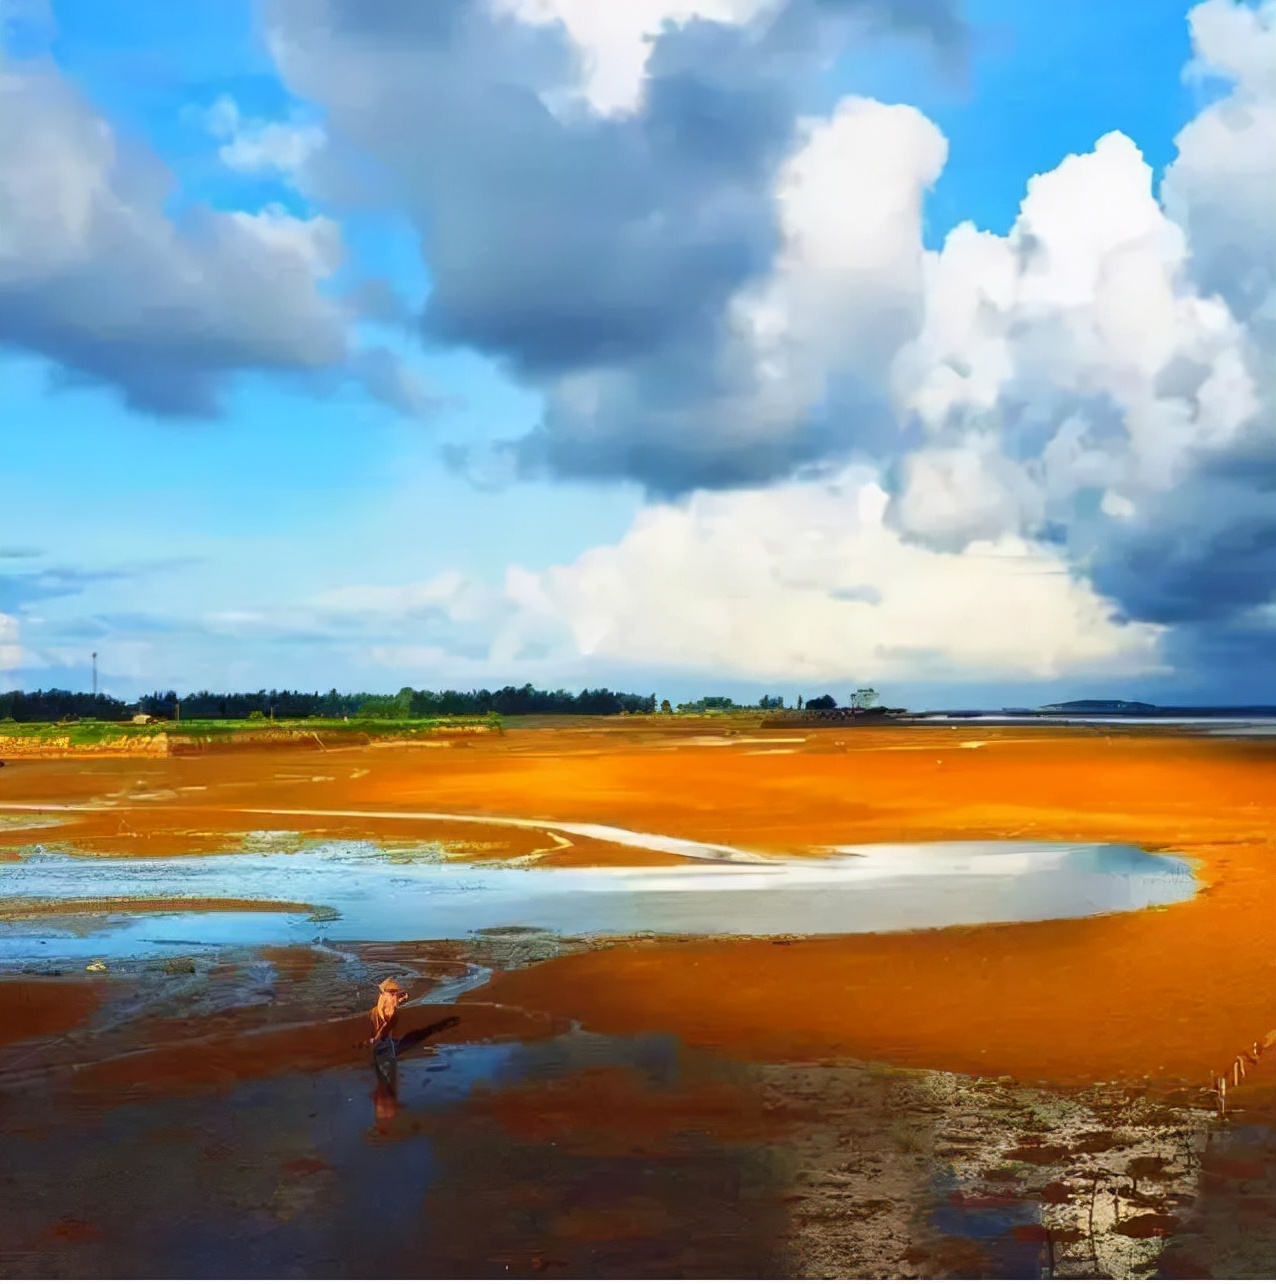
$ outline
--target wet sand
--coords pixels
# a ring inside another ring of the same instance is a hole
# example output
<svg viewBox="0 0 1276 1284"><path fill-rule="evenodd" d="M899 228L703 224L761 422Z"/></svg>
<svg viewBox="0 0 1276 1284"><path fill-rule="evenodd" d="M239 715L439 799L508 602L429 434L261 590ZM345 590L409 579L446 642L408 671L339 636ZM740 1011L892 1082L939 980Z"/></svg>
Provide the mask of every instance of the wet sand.
<svg viewBox="0 0 1276 1284"><path fill-rule="evenodd" d="M463 945L270 952L174 967L155 963L93 983L95 1004L70 1031L32 1031L0 1058L0 1144L7 1158L0 1204L0 1274L171 1276L237 1275L606 1277L635 1275L936 1277L1151 1276L1163 1260L1190 1272L1224 1263L1237 1275L1262 1276L1270 1262L1276 1142L1269 1115L1247 1109L1237 1130L1190 1105L1108 1085L1065 1094L1008 1083L853 1064L801 1065L743 1060L693 1048L673 1034L609 1037L482 1000L404 1008L404 1028L426 1036L401 1056L392 1093L373 1075L363 1046L367 1018L349 1010L386 966L431 984L464 965ZM70 978L0 982L0 995L34 987L39 998L83 989ZM492 965L512 946L498 938L488 944Z"/></svg>
<svg viewBox="0 0 1276 1284"><path fill-rule="evenodd" d="M10 897L0 901L0 921L16 921L69 916L95 916L115 914L222 913L271 913L314 914L317 907L304 902L244 898L107 896L50 899Z"/></svg>
<svg viewBox="0 0 1276 1284"><path fill-rule="evenodd" d="M67 814L66 841L88 846L123 826L137 836L130 851L168 850L178 829L216 837L267 827L262 809L288 810L278 828L312 834L439 838L438 822L300 816L306 809L357 812L434 811L531 817L608 824L774 853L797 854L855 842L972 838L1128 842L1193 858L1206 888L1191 901L1157 910L1072 921L803 941L781 948L751 941L653 942L572 957L492 981L492 998L570 1016L609 1031L676 1030L695 1043L757 1055L816 1058L845 1054L922 1067L1073 1083L1106 1079L1201 1083L1276 1024L1276 837L1272 829L1276 744L1152 731L1007 728L914 728L818 730L794 746L792 731L776 734L793 755L758 756L756 729L734 738L634 719L599 728L531 729L445 750L408 747L274 752L148 761L15 762L6 770L0 810L8 803L96 806L107 810ZM483 837L495 857L550 847L539 859L552 865L561 851L534 832L493 828ZM596 862L631 863L638 852L599 843L590 852ZM475 827L457 825L449 838L475 841Z"/></svg>
<svg viewBox="0 0 1276 1284"><path fill-rule="evenodd" d="M761 1275L971 1276L1162 1274L1264 1276L1276 1267L1276 1052L1229 1095L1237 1124L1219 1124L1200 1088L1276 1024L1276 839L1272 827L1276 744L1153 732L925 727L777 733L784 753L768 753L756 728L737 738L636 719L603 727L511 730L480 745L231 753L177 759L10 762L0 783L3 844L174 856L234 849L238 834L291 835L491 844L461 857L633 864L637 851L575 838L570 850L545 839L557 821L604 824L791 856L854 843L1013 838L1126 843L1192 858L1205 887L1193 900L1161 909L1065 921L807 940L649 940L570 945L514 935L461 942L259 952L258 960L152 964L143 975L0 979L0 1142L23 1178L0 1188L0 1273L76 1274ZM357 1046L376 975L408 976L414 993L486 977L454 1003L412 1005L406 1029L461 1018L402 1062L397 1102L387 1107ZM440 812L542 818L543 832L376 818L263 815L263 811ZM388 1210L395 1232L369 1249L360 1228ZM92 806L85 812L5 812L7 804ZM66 824L23 828L22 815Z"/></svg>
<svg viewBox="0 0 1276 1284"><path fill-rule="evenodd" d="M104 983L90 981L17 978L4 978L0 983L0 1046L54 1037L83 1026L97 1008L107 987Z"/></svg>
<svg viewBox="0 0 1276 1284"><path fill-rule="evenodd" d="M0 1143L6 1158L0 1214L0 1272L6 1275L122 1276L644 1276L943 1278L1050 1275L1097 1278L1228 1274L1261 1278L1271 1264L1276 1208L1276 1134L1269 1117L1247 1110L1235 1128L1186 1103L1163 1102L1113 1086L1065 1094L1002 1082L840 1063L821 1066L746 1061L692 1048L673 1035L607 1036L479 1001L404 1009L406 1029L427 1035L401 1057L391 1094L354 1046L366 1027L356 1013L329 1021L322 1014L355 998L387 964L435 978L457 965L447 949L399 948L347 955L295 950L194 964L190 974L158 966L93 982L95 1004L70 1037L33 1031L0 1062ZM82 980L0 981L0 993L74 994ZM266 979L268 996L240 989Z"/></svg>

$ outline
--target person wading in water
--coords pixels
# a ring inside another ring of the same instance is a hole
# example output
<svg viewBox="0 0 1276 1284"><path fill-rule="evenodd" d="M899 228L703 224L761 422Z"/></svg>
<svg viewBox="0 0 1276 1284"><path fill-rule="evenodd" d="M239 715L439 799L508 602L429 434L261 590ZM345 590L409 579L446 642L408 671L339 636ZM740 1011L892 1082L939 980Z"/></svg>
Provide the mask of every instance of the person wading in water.
<svg viewBox="0 0 1276 1284"><path fill-rule="evenodd" d="M370 1014L373 1032L369 1042L374 1048L384 1040L388 1039L392 1042L399 1006L407 997L407 993L394 979L387 979L380 984L378 1001Z"/></svg>

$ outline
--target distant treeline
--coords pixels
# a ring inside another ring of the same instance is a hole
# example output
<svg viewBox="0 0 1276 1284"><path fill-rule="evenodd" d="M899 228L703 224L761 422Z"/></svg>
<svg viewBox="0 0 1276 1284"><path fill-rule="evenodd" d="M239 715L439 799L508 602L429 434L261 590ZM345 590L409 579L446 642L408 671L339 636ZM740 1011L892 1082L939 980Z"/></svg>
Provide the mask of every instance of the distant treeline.
<svg viewBox="0 0 1276 1284"><path fill-rule="evenodd" d="M0 720L10 719L21 722L56 722L66 718L124 720L140 713L162 718L201 719L246 719L256 716L280 719L366 717L395 719L429 716L551 714L604 715L656 712L657 698L599 688L578 692L538 690L529 684L522 687L507 686L496 691L415 690L407 686L395 695L330 691L326 694L281 690L235 693L195 692L179 697L175 691L155 692L131 703L108 696L58 690L0 693Z"/></svg>
<svg viewBox="0 0 1276 1284"><path fill-rule="evenodd" d="M105 695L96 695L51 689L26 692L17 690L0 693L0 720L13 720L21 722L55 722L65 717L94 718L105 720L120 720L138 711L137 707Z"/></svg>

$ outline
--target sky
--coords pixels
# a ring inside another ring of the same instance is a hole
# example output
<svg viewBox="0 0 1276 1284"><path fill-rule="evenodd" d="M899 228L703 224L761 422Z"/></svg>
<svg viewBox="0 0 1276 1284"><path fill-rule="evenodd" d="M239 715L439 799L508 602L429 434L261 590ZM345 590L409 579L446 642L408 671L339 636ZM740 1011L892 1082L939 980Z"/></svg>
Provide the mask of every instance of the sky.
<svg viewBox="0 0 1276 1284"><path fill-rule="evenodd" d="M1276 0L965 0L23 0L0 3L0 687L90 686L130 699L150 690L608 685L671 697L835 694L872 684L891 705L992 708L1073 698L1276 701Z"/></svg>

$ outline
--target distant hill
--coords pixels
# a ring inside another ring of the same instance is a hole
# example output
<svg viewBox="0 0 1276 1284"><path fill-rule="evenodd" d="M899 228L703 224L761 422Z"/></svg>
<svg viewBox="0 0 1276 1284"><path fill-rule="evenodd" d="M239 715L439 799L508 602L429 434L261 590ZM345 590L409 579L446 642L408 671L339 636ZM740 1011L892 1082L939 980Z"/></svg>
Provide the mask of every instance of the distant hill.
<svg viewBox="0 0 1276 1284"><path fill-rule="evenodd" d="M1139 716L1169 719L1194 718L1270 718L1276 715L1276 706L1255 704L1251 705L1207 706L1156 705L1141 702L1114 700L1078 700L1042 706L1033 712L1039 715L1090 716Z"/></svg>
<svg viewBox="0 0 1276 1284"><path fill-rule="evenodd" d="M919 711L907 715L907 720L947 719L952 720L975 719L996 721L1000 718L1018 720L1049 719L1143 719L1169 722L1201 719L1242 720L1276 718L1276 705L1187 706L1181 705L1166 706L1134 701L1110 700L1076 700L1040 706L1035 708L957 709Z"/></svg>
<svg viewBox="0 0 1276 1284"><path fill-rule="evenodd" d="M1158 706L1146 703L1118 700L1076 700L1041 706L1038 711L1045 713L1086 714L1151 714L1159 712Z"/></svg>

